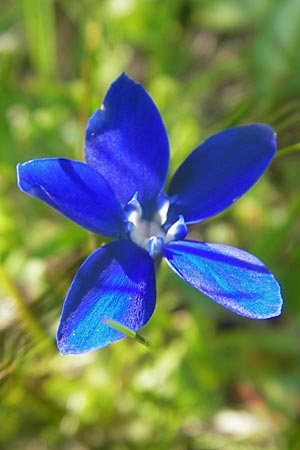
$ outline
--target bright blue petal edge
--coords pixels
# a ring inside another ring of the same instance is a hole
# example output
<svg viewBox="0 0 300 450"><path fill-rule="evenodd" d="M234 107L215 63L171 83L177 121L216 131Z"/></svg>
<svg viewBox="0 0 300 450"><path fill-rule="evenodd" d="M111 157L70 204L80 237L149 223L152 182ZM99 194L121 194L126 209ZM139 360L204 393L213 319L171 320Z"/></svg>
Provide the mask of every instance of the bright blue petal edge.
<svg viewBox="0 0 300 450"><path fill-rule="evenodd" d="M168 193L171 198L171 204L169 211L168 222L172 223L181 214L187 223L197 222L208 218L224 210L233 203L255 184L271 162L276 150L276 134L270 126L263 124L252 124L227 129L211 137L193 151L177 170L170 181Z"/></svg>
<svg viewBox="0 0 300 450"><path fill-rule="evenodd" d="M148 322L155 308L156 294L154 264L148 253L129 241L121 240L111 243L95 251L83 264L76 275L71 285L64 304L57 334L57 343L59 351L63 354L74 354L86 352L100 348L125 337L123 333L105 323L105 318L123 325L132 331L136 331Z"/></svg>
<svg viewBox="0 0 300 450"><path fill-rule="evenodd" d="M151 215L156 205L156 199L158 194L164 186L169 164L169 146L167 134L159 112L151 98L141 85L128 77L123 73L110 87L100 108L89 118L86 134L85 154L87 163L101 174L108 181L120 202L125 205L138 191L138 199L146 213Z"/></svg>
<svg viewBox="0 0 300 450"><path fill-rule="evenodd" d="M170 267L186 282L226 308L242 316L254 319L265 319L277 316L281 313L283 302L280 287L274 276L258 258L240 249L218 244L212 244L190 241L175 241L168 244L163 250L163 254Z"/></svg>
<svg viewBox="0 0 300 450"><path fill-rule="evenodd" d="M108 184L100 174L84 163L61 158L47 158L28 161L17 166L17 180L19 188L24 192L45 202L76 223L93 232L112 237L121 237L123 229L124 215L122 208Z"/></svg>

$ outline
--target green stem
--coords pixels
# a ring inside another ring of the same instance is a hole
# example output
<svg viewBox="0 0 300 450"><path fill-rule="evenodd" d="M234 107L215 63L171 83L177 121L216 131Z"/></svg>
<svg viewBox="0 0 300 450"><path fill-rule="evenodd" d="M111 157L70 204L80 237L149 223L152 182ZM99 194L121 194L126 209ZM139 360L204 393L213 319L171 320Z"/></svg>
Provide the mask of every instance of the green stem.
<svg viewBox="0 0 300 450"><path fill-rule="evenodd" d="M300 142L298 143L296 143L289 146L287 146L278 150L277 154L277 158L278 157L288 154L293 153L299 151L300 151Z"/></svg>
<svg viewBox="0 0 300 450"><path fill-rule="evenodd" d="M23 295L20 291L15 285L13 281L7 273L2 265L0 263L0 280L1 284L4 288L9 296L13 301L20 319L24 326L31 335L35 339L40 342L42 340L48 339L48 337L34 316L28 306L24 301Z"/></svg>
<svg viewBox="0 0 300 450"><path fill-rule="evenodd" d="M104 322L108 325L114 328L140 343L149 348L153 349L153 347L149 341L145 338L137 333L118 323L109 319L103 319Z"/></svg>

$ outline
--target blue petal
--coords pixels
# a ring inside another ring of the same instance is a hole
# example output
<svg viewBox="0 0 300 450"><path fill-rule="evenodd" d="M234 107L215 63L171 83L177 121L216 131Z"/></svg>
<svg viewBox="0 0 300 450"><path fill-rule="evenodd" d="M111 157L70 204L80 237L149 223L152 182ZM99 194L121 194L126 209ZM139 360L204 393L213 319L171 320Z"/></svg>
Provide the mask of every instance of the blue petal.
<svg viewBox="0 0 300 450"><path fill-rule="evenodd" d="M110 87L106 95L102 106L92 116L89 120L86 135L86 159L89 165L102 174L112 187L117 197L122 204L126 204L138 191L138 200L150 213L154 207L154 203L165 182L169 161L169 146L166 132L158 110L150 97L141 85L122 74Z"/></svg>
<svg viewBox="0 0 300 450"><path fill-rule="evenodd" d="M145 251L129 241L122 240L113 242L95 251L83 264L76 275L70 288L64 304L57 336L58 348L62 354L72 354L88 352L107 345L126 336L105 323L105 319L109 319L135 331L147 323L154 311L156 295L154 266L151 258Z"/></svg>
<svg viewBox="0 0 300 450"><path fill-rule="evenodd" d="M272 128L263 124L253 124L228 129L211 137L200 146L194 150L178 169L171 180L168 192L171 198L171 205L169 211L168 222L172 223L181 213L187 223L197 222L210 217L222 211L233 203L247 191L259 178L269 165L276 150L276 136Z"/></svg>
<svg viewBox="0 0 300 450"><path fill-rule="evenodd" d="M171 268L186 282L226 308L240 315L254 319L264 319L280 315L283 301L281 295L280 286L272 274L259 259L244 251L224 245L212 244L190 241L174 241L166 246L163 253Z"/></svg>
<svg viewBox="0 0 300 450"><path fill-rule="evenodd" d="M26 193L43 201L51 206L67 217L83 227L93 232L103 234L112 237L120 237L122 233L124 216L123 211L119 203L115 197L110 187L103 177L86 164L76 161L65 159L47 158L49 159L39 159L26 162L17 166L18 184L19 188Z"/></svg>

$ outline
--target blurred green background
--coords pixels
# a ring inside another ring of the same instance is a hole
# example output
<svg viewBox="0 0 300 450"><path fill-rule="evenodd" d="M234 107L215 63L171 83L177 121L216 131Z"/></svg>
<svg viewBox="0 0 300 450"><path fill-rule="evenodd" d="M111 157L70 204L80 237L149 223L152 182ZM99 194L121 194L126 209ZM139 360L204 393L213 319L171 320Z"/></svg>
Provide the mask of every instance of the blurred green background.
<svg viewBox="0 0 300 450"><path fill-rule="evenodd" d="M140 449L209 450L300 449L300 181L300 57L300 0L2 0L0 7L0 312L0 450L57 450ZM17 189L15 182L15 163L38 157L57 156L82 159L85 125L88 117L99 105L108 86L123 71L143 83L160 109L170 137L173 170L195 146L211 134L229 126L258 121L270 123L278 132L279 152L266 174L248 194L227 211L210 221L191 228L191 237L237 246L256 254L275 273L282 286L285 303L283 315L275 320L257 322L238 317L216 305L178 279L163 264L159 273L157 308L152 319L141 332L156 347L153 351L128 338L100 351L81 356L59 356L55 346L54 337L64 297L71 280L83 259L102 242L35 199L27 197Z"/></svg>

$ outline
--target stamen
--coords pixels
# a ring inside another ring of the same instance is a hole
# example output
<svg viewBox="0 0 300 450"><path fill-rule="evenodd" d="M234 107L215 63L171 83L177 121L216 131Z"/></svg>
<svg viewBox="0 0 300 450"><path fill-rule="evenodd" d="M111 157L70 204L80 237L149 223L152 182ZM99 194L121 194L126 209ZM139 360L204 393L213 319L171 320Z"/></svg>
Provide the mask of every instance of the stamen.
<svg viewBox="0 0 300 450"><path fill-rule="evenodd" d="M158 196L157 203L157 207L158 209L155 216L155 220L161 224L163 226L167 219L168 210L170 205L170 203L168 196L165 193L161 192Z"/></svg>
<svg viewBox="0 0 300 450"><path fill-rule="evenodd" d="M138 193L136 192L133 197L125 206L124 211L128 221L136 225L138 224L142 217L142 209L140 204L137 198L138 197Z"/></svg>
<svg viewBox="0 0 300 450"><path fill-rule="evenodd" d="M184 220L184 216L180 215L178 220L168 229L166 237L165 242L168 243L174 240L184 239L188 233L188 229Z"/></svg>

